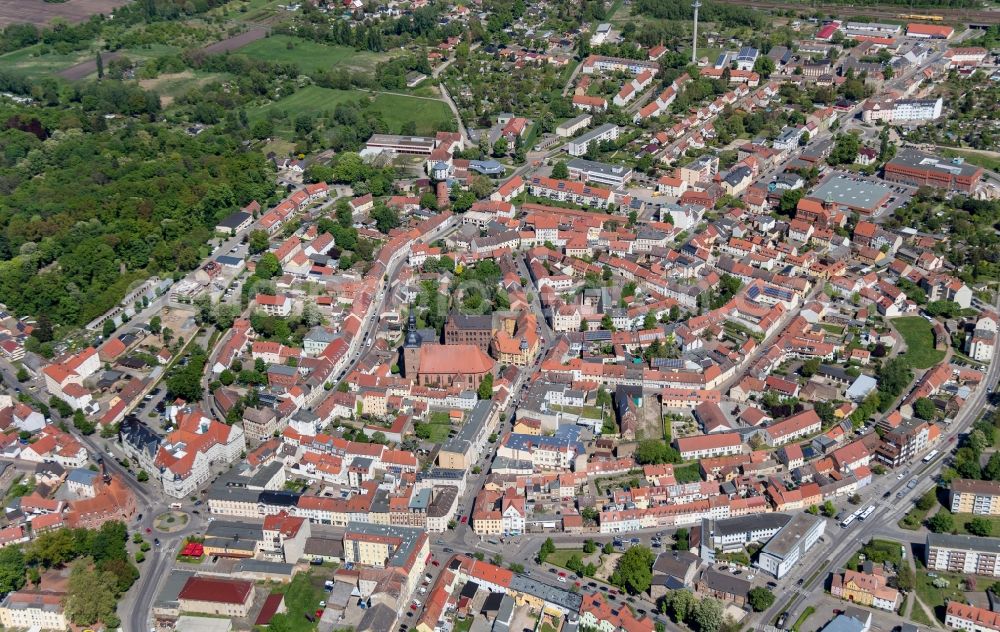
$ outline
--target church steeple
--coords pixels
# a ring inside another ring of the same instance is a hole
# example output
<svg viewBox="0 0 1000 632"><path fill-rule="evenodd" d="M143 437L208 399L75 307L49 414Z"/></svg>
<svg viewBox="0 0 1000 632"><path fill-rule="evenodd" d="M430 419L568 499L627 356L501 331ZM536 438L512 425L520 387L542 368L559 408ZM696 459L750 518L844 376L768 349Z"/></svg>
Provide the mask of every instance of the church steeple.
<svg viewBox="0 0 1000 632"><path fill-rule="evenodd" d="M407 348L416 348L420 346L422 342L422 338L417 330L417 327L415 311L411 304L409 311L406 336L404 346Z"/></svg>

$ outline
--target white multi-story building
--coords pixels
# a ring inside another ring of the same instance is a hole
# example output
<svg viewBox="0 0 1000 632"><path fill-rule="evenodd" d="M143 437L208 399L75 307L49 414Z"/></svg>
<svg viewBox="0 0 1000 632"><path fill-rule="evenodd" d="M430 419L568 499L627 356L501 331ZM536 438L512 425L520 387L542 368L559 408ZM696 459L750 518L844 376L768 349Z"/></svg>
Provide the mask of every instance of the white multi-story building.
<svg viewBox="0 0 1000 632"><path fill-rule="evenodd" d="M826 523L825 519L807 514L795 514L790 521L775 534L761 550L756 566L770 573L779 579L785 576L797 562L803 558L807 552L819 539L823 535Z"/></svg>
<svg viewBox="0 0 1000 632"><path fill-rule="evenodd" d="M596 142L600 142L612 140L617 140L621 129L616 125L608 123L596 128L569 141L566 146L567 152L573 156L581 156L585 155L590 144Z"/></svg>
<svg viewBox="0 0 1000 632"><path fill-rule="evenodd" d="M974 330L967 340L966 345L966 350L969 356L978 361L985 362L990 362L995 352L995 348L998 329L998 323L992 316L984 316L977 321Z"/></svg>
<svg viewBox="0 0 1000 632"><path fill-rule="evenodd" d="M631 168L621 165L615 165L578 158L575 158L567 163L570 178L613 187L622 187L632 179L633 173Z"/></svg>
<svg viewBox="0 0 1000 632"><path fill-rule="evenodd" d="M1000 540L966 535L936 534L932 533L927 535L926 548L926 565L929 570L951 572L969 575L1000 576Z"/></svg>
<svg viewBox="0 0 1000 632"><path fill-rule="evenodd" d="M0 604L0 623L8 629L53 630L64 630L69 629L62 605L63 596L57 594L22 592L18 591L8 594Z"/></svg>
<svg viewBox="0 0 1000 632"><path fill-rule="evenodd" d="M901 123L934 120L942 116L943 106L942 97L936 99L891 99L869 100L863 105L862 117L865 122L883 122Z"/></svg>
<svg viewBox="0 0 1000 632"><path fill-rule="evenodd" d="M139 432L122 441L126 453L137 460L152 477L159 476L165 493L178 498L189 496L210 479L212 465L218 463L229 464L237 461L246 448L244 430L239 426L231 426L206 417L200 410L183 410L175 415L176 428L160 441Z"/></svg>

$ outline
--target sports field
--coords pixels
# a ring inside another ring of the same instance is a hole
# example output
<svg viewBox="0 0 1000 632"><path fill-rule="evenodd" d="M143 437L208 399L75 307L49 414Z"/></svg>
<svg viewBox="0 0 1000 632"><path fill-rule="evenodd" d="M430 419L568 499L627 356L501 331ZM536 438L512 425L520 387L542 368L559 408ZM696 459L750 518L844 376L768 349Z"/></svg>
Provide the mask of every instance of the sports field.
<svg viewBox="0 0 1000 632"><path fill-rule="evenodd" d="M399 133L404 123L411 120L415 122L417 134L431 134L441 129L450 129L454 125L450 110L444 102L434 99L382 93L375 93L359 90L336 90L312 86L308 86L289 96L258 108L249 114L252 119L264 117L270 112L282 112L291 120L303 113L317 114L332 111L338 104L351 101L365 100L368 108L379 113L388 125L392 133Z"/></svg>
<svg viewBox="0 0 1000 632"><path fill-rule="evenodd" d="M308 73L320 70L330 70L336 68L355 70L373 70L378 62L389 58L389 54L358 51L349 47L327 45L281 34L256 40L238 49L238 53L257 59L282 63L296 63L302 72Z"/></svg>

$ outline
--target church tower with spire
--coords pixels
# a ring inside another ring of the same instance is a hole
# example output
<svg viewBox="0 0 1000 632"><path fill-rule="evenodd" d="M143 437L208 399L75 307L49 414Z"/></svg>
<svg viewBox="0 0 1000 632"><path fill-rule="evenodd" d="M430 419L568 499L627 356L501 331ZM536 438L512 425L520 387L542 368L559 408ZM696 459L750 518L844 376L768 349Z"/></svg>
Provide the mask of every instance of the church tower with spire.
<svg viewBox="0 0 1000 632"><path fill-rule="evenodd" d="M417 329L416 317L414 309L410 307L407 328L403 349L403 367L405 376L411 379L415 379L420 370L420 348L422 343L422 339Z"/></svg>

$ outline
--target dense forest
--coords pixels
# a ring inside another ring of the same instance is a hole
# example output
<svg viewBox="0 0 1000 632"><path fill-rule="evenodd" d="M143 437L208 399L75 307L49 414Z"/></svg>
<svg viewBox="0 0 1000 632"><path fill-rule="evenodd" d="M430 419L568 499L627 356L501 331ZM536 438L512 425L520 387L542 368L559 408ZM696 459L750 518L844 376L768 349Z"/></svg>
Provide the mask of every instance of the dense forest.
<svg viewBox="0 0 1000 632"><path fill-rule="evenodd" d="M114 306L135 282L154 274L167 277L195 268L218 219L254 198L264 202L274 194L270 167L261 153L243 153L234 139L208 131L197 137L145 122L112 120L106 129L103 116L95 117L83 125L75 112L50 108L0 109L0 150L0 300L18 315L47 315L54 323L79 326Z"/></svg>

